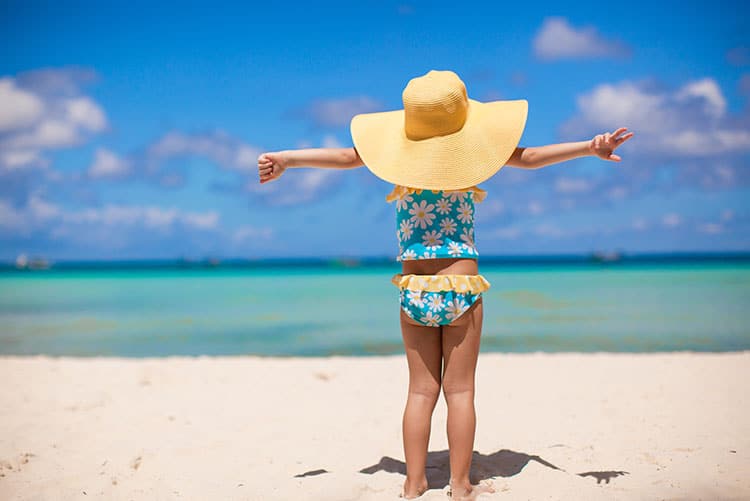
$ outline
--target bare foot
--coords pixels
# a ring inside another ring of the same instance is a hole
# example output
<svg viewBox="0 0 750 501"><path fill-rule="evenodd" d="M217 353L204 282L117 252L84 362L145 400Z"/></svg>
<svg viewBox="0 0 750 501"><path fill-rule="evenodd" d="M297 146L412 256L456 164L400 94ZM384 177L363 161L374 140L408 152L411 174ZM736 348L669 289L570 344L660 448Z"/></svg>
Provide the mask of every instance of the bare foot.
<svg viewBox="0 0 750 501"><path fill-rule="evenodd" d="M492 481L488 480L484 480L476 485L470 485L470 484L461 486L457 485L455 486L451 484L448 494L453 501L474 501L481 493L492 493L496 492Z"/></svg>
<svg viewBox="0 0 750 501"><path fill-rule="evenodd" d="M419 484L415 486L407 485L407 482L404 483L403 489L399 497L407 499L413 499L418 497L428 490L428 483L426 479L423 479Z"/></svg>

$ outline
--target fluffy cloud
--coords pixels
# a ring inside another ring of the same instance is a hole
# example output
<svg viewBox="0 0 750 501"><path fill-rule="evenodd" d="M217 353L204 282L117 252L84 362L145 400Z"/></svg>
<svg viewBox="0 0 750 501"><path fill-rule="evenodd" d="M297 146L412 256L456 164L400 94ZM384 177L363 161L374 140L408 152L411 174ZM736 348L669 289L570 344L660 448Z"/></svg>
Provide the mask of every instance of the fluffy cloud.
<svg viewBox="0 0 750 501"><path fill-rule="evenodd" d="M562 193L578 193L587 192L592 189L592 180L585 178L573 178L565 176L561 176L556 179L555 184L555 191Z"/></svg>
<svg viewBox="0 0 750 501"><path fill-rule="evenodd" d="M672 191L681 187L699 187L706 190L730 189L750 184L750 171L745 167L750 153L750 107L738 113L728 111L727 101L720 87L713 78L706 77L686 82L677 88L667 88L650 79L601 84L578 96L576 114L560 126L562 140L580 140L624 125L636 135L621 148L623 159L622 164L611 164L615 172L600 181L611 186L598 186L596 192L603 193L617 185L628 194L634 194L645 189Z"/></svg>
<svg viewBox="0 0 750 501"><path fill-rule="evenodd" d="M679 225L682 223L682 219L680 215L676 213L667 213L662 218L662 225L669 227L674 227Z"/></svg>
<svg viewBox="0 0 750 501"><path fill-rule="evenodd" d="M630 48L617 40L608 40L598 33L595 27L589 26L576 29L570 25L567 19L563 17L548 17L543 22L533 41L534 54L541 60L550 60L570 58L619 57L628 57L631 53Z"/></svg>
<svg viewBox="0 0 750 501"><path fill-rule="evenodd" d="M689 82L674 90L657 89L648 81L625 81L613 84L601 84L590 91L577 97L578 113L560 127L565 137L595 134L621 126L626 126L638 135L638 152L670 158L701 157L746 152L750 151L750 130L737 123L737 117L729 116L725 99L716 81L710 77Z"/></svg>
<svg viewBox="0 0 750 501"><path fill-rule="evenodd" d="M98 148L96 152L94 161L88 170L88 175L92 178L115 177L115 178L124 176L130 173L131 169L130 162L121 158L111 151L104 148Z"/></svg>
<svg viewBox="0 0 750 501"><path fill-rule="evenodd" d="M212 210L201 212L184 211L173 207L166 208L150 205L133 205L107 204L101 207L93 207L76 210L67 210L43 198L39 192L32 192L24 207L16 207L7 200L0 198L0 228L16 232L25 236L53 225L59 233L67 231L63 228L73 225L117 227L138 227L163 230L178 224L194 229L208 230L218 228L219 214Z"/></svg>
<svg viewBox="0 0 750 501"><path fill-rule="evenodd" d="M0 170L14 170L30 167L46 167L49 162L44 156L45 151L81 145L94 135L107 129L108 124L105 112L93 99L82 94L82 86L96 77L92 71L76 68L34 70L11 77L0 78Z"/></svg>
<svg viewBox="0 0 750 501"><path fill-rule="evenodd" d="M151 170L157 169L160 164L173 158L182 158L190 156L204 157L224 168L246 173L254 172L257 168L257 158L261 152L259 148L244 143L221 130L209 132L189 134L177 131L169 132L148 147L145 156L147 167Z"/></svg>
<svg viewBox="0 0 750 501"><path fill-rule="evenodd" d="M295 168L293 172L285 173L283 179L260 184L256 173L252 176L244 187L246 191L255 195L263 204L277 206L299 205L316 200L323 194L338 185L342 178L343 172L338 169L316 168ZM328 148L340 148L344 146L332 135L328 135L323 138L321 147ZM255 166L257 170L257 157Z"/></svg>
<svg viewBox="0 0 750 501"><path fill-rule="evenodd" d="M287 118L300 118L308 120L315 126L332 128L344 127L348 126L352 118L355 114L374 112L382 110L382 104L376 100L366 96L356 96L356 97L333 99L318 99L301 108L293 109L283 114Z"/></svg>

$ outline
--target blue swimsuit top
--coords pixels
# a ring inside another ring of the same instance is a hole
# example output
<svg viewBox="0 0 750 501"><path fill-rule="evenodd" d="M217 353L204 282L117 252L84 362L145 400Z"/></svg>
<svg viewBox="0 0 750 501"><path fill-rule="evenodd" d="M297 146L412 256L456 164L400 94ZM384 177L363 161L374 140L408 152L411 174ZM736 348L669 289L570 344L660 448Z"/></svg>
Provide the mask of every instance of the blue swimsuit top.
<svg viewBox="0 0 750 501"><path fill-rule="evenodd" d="M388 202L396 201L396 218L397 228L396 232L399 243L399 254L396 261L443 258L475 258L479 255L474 242L474 204L483 201L487 193L476 186L460 190L445 191L439 190L419 189L396 185L391 193L385 197Z"/></svg>

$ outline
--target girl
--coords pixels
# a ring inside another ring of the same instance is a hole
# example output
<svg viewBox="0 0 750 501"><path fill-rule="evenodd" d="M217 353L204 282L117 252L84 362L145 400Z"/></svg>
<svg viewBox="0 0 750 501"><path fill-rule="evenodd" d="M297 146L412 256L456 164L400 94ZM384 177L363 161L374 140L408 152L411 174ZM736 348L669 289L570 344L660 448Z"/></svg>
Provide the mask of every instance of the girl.
<svg viewBox="0 0 750 501"><path fill-rule="evenodd" d="M396 202L397 234L402 271L391 279L399 290L401 330L409 371L409 390L402 423L406 476L401 497L414 499L429 489L425 473L432 414L442 389L447 405L447 430L450 464L450 495L452 499L473 499L483 492L496 492L489 480L473 486L469 481L476 424L474 401L475 377L483 318L483 294L491 285L478 271L473 222L474 204L482 201L487 193L475 185L492 177L503 165L533 169L588 155L618 162L622 159L612 152L634 134L623 127L584 141L525 148L518 145L527 117L527 100L481 102L468 98L464 83L453 71L432 71L411 80L403 90L403 110L355 115L349 127L355 147L290 150L260 154L258 161L260 184L275 180L289 168L314 167L348 169L365 165L373 174L395 185L386 200Z"/></svg>

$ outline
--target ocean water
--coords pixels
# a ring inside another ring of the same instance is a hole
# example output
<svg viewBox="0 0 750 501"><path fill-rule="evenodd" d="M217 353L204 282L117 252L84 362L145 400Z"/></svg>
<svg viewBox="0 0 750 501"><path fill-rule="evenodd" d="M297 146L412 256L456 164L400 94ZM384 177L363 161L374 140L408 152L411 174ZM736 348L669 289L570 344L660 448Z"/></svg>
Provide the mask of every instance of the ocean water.
<svg viewBox="0 0 750 501"><path fill-rule="evenodd" d="M398 294L390 279L399 269L396 264L333 269L318 267L257 267L249 269L118 269L10 271L0 272L0 354L103 356L233 355L246 354L277 356L376 355L403 353L399 321ZM725 351L750 349L750 263L737 262L557 265L483 265L480 260L480 271L493 285L485 294L482 352L578 351L645 352L682 350Z"/></svg>

